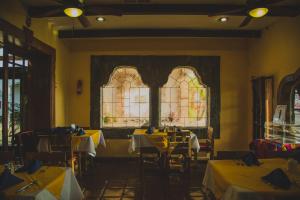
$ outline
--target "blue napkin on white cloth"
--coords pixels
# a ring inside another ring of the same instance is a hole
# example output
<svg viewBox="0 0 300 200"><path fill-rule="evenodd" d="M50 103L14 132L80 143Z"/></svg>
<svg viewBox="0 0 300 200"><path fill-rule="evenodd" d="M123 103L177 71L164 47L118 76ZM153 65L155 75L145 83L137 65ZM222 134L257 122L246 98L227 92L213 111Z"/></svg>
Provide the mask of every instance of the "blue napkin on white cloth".
<svg viewBox="0 0 300 200"><path fill-rule="evenodd" d="M42 165L40 161L38 160L34 160L30 162L29 165L21 167L21 168L16 171L17 172L29 172L27 173L32 174L42 167Z"/></svg>
<svg viewBox="0 0 300 200"><path fill-rule="evenodd" d="M24 180L17 177L11 174L9 170L7 169L6 169L1 173L0 178L0 190L3 190L11 186L15 185L24 181Z"/></svg>

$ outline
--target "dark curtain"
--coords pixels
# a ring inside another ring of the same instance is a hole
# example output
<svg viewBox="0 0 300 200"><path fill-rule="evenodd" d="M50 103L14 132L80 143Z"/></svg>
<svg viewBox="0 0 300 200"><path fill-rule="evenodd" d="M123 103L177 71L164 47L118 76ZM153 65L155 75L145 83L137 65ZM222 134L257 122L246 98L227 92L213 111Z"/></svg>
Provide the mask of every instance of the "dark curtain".
<svg viewBox="0 0 300 200"><path fill-rule="evenodd" d="M271 120L273 113L273 77L260 77L252 79L253 104L253 139L261 139L265 137L265 130L264 125L266 121L267 120Z"/></svg>

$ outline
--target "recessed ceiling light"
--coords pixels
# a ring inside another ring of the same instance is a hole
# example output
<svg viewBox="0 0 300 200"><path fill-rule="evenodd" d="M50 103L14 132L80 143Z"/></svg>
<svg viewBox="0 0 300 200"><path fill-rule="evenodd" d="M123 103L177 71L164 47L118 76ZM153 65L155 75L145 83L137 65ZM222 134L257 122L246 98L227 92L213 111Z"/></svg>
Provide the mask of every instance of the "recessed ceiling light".
<svg viewBox="0 0 300 200"><path fill-rule="evenodd" d="M224 23L228 21L228 17L221 17L217 20L220 22Z"/></svg>
<svg viewBox="0 0 300 200"><path fill-rule="evenodd" d="M103 17L98 17L95 19L99 22L104 22L105 20L105 18Z"/></svg>

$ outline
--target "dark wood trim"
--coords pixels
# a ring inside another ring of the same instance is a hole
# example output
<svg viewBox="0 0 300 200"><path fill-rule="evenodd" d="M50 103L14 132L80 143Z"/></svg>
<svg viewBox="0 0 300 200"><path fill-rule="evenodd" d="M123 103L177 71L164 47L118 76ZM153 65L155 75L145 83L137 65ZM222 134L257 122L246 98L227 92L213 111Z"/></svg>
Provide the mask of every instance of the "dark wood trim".
<svg viewBox="0 0 300 200"><path fill-rule="evenodd" d="M290 97L290 90L294 82L295 82L300 79L300 68L298 68L295 72L286 76L281 80L278 88L277 99L277 104L284 104L288 101L285 99Z"/></svg>
<svg viewBox="0 0 300 200"><path fill-rule="evenodd" d="M14 51L14 52L17 51L18 53L28 57L31 50L33 48L43 53L44 54L51 56L51 68L50 72L52 76L51 79L51 92L50 90L51 96L51 103L50 110L51 116L50 127L54 127L55 125L55 70L56 54L56 50L52 47L45 43L34 37L34 35L33 31L28 28L24 26L23 30L8 22L1 18L0 19L0 30L4 31L8 34L12 35L20 39L22 44L25 46L23 47L19 47L12 45L8 42L6 42L6 44L7 48ZM25 54L27 55L24 55L24 49L25 51L26 49ZM5 72L3 75L5 76Z"/></svg>
<svg viewBox="0 0 300 200"><path fill-rule="evenodd" d="M87 30L83 29L78 30L63 30L59 31L59 38L100 38L123 37L224 37L247 38L259 38L261 35L261 31L253 30L206 30L184 29L109 29L105 30L101 29L89 29Z"/></svg>
<svg viewBox="0 0 300 200"><path fill-rule="evenodd" d="M11 24L4 20L5 19L0 18L0 30L7 32L10 34L11 34L18 38L22 41L25 41L25 37L23 31L17 27Z"/></svg>
<svg viewBox="0 0 300 200"><path fill-rule="evenodd" d="M211 15L222 12L230 10L236 10L240 9L242 11L238 12L229 14L227 15L240 16L245 16L247 12L247 9L245 5L223 4L97 4L93 5L89 5L85 6L85 16L94 16L96 12L89 12L90 8L96 7L103 7L103 12L98 11L96 14L103 15L167 15ZM63 12L62 6L31 6L28 10L29 15L34 18L51 17L57 17L66 16ZM270 10L267 16L297 16L300 11L299 5L291 5L285 6L281 5L279 6L269 6ZM61 12L52 13L48 12L55 9L60 9Z"/></svg>
<svg viewBox="0 0 300 200"><path fill-rule="evenodd" d="M3 51L3 63L2 74L3 72L2 89L3 93L2 96L3 100L2 109L2 145L4 150L7 151L8 149L8 106L8 81L9 77L8 70L8 51L4 46ZM4 45L9 42L8 41L7 33L3 32L3 41Z"/></svg>

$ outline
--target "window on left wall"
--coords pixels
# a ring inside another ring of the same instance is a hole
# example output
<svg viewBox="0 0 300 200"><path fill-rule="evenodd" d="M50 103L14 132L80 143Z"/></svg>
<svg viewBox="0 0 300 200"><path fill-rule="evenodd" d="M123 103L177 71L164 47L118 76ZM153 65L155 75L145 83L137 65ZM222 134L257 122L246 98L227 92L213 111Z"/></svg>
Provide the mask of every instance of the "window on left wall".
<svg viewBox="0 0 300 200"><path fill-rule="evenodd" d="M149 101L150 91L148 86L144 84L139 73L135 67L117 67L113 72L107 85L101 87L101 100L100 104L101 110L101 121L100 123L102 128L109 128L132 127L136 127L149 126Z"/></svg>

